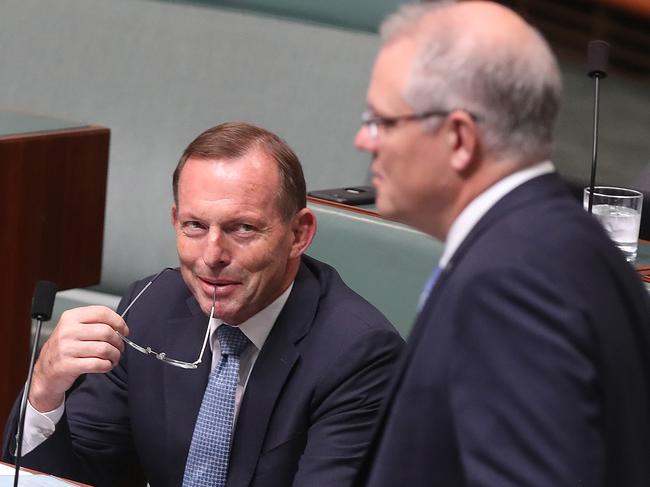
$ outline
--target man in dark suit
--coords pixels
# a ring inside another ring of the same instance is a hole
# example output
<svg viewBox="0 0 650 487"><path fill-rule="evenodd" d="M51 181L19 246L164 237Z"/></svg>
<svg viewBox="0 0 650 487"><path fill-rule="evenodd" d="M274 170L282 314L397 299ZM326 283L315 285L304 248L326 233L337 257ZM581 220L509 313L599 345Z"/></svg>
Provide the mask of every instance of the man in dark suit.
<svg viewBox="0 0 650 487"><path fill-rule="evenodd" d="M337 486L350 485L365 451L402 340L379 312L345 285L333 268L303 255L316 231L315 215L306 207L305 183L298 159L285 143L265 129L233 122L207 130L188 146L172 178L175 201L172 212L181 269L162 271L147 288L150 278L133 284L123 298L117 314L101 306L66 311L42 351L35 369L26 437L24 465L101 486L142 485L146 479L152 486ZM14 411L5 441L5 457L10 461L17 421ZM128 347L116 332L129 337Z"/></svg>
<svg viewBox="0 0 650 487"><path fill-rule="evenodd" d="M493 2L444 2L407 7L388 19L382 30L384 42L376 61L368 91L368 108L355 145L373 155L372 170L379 211L446 242L442 257L423 294L421 308L366 462L357 483L370 486L529 486L650 486L649 316L648 297L637 275L598 225L569 195L549 159L561 85L556 61L543 38L513 12Z"/></svg>

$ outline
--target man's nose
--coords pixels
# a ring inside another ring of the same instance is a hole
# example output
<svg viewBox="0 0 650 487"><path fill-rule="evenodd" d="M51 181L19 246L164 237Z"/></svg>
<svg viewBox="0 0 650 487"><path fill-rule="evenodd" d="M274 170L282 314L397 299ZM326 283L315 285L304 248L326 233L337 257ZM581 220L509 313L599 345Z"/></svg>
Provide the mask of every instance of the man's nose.
<svg viewBox="0 0 650 487"><path fill-rule="evenodd" d="M354 140L354 144L357 149L361 151L370 152L375 152L377 144L376 140L370 136L370 130L366 125L362 125L359 129L356 135Z"/></svg>
<svg viewBox="0 0 650 487"><path fill-rule="evenodd" d="M203 260L206 265L211 268L224 266L229 262L230 256L225 234L215 229L211 229L208 234L203 251Z"/></svg>

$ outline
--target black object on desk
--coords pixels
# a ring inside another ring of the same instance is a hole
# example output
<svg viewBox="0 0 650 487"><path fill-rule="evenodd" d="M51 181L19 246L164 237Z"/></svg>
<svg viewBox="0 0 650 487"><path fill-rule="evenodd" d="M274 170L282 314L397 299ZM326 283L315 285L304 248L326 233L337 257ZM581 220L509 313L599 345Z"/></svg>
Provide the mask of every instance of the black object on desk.
<svg viewBox="0 0 650 487"><path fill-rule="evenodd" d="M350 205L359 205L374 204L376 193L374 186L350 186L339 188L311 191L307 195L317 198L338 203Z"/></svg>

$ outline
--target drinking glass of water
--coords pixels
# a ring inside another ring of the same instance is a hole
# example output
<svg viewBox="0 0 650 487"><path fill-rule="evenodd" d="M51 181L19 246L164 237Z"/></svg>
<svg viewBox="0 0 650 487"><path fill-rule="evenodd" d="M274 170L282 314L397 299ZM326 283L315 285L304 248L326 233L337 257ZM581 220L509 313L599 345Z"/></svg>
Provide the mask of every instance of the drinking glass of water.
<svg viewBox="0 0 650 487"><path fill-rule="evenodd" d="M596 186L594 190L592 212L605 228L610 237L625 256L628 262L632 262L636 259L643 198L643 194L637 191L625 188L604 186ZM583 202L584 208L588 208L590 188L584 188Z"/></svg>

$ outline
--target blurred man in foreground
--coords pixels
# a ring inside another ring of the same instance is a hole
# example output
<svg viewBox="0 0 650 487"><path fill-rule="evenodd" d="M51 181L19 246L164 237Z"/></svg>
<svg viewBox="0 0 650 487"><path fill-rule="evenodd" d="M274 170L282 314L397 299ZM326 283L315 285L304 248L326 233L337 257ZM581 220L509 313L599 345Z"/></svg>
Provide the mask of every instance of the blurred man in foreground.
<svg viewBox="0 0 650 487"><path fill-rule="evenodd" d="M635 273L598 224L569 195L550 161L553 129L562 85L555 59L543 38L512 11L495 3L470 1L457 3L442 2L404 8L383 25L384 43L377 58L367 94L368 106L355 145L372 155L373 182L377 189L377 208L385 215L411 225L445 242L445 250L423 294L420 313L407 346L407 357L397 375L374 445L357 484L372 486L619 486L650 486L649 317L648 297Z"/></svg>
<svg viewBox="0 0 650 487"><path fill-rule="evenodd" d="M304 255L316 231L315 215L307 208L304 177L297 157L283 141L266 130L244 123L229 123L205 131L187 147L173 176L173 219L181 270L171 269L132 285L127 291L116 313L99 306L67 311L44 346L35 369L24 449L26 466L100 486L144 485L145 479L152 486L342 486L351 484L365 450L402 339L378 311L344 285L334 269ZM4 459L12 460L16 423L15 412L7 428Z"/></svg>

